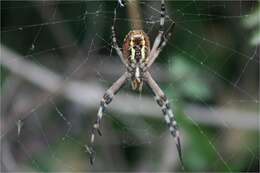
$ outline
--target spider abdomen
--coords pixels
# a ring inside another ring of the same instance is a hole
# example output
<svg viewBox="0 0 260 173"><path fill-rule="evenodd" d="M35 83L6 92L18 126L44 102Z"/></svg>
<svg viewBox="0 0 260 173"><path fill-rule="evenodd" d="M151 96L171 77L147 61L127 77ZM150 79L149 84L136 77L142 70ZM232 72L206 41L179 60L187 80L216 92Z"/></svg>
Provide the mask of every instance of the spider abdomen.
<svg viewBox="0 0 260 173"><path fill-rule="evenodd" d="M149 38L145 32L141 30L131 30L126 36L124 40L123 47L123 53L124 57L129 64L130 66L134 67L141 64L146 64L148 60L148 56L150 52L150 43Z"/></svg>

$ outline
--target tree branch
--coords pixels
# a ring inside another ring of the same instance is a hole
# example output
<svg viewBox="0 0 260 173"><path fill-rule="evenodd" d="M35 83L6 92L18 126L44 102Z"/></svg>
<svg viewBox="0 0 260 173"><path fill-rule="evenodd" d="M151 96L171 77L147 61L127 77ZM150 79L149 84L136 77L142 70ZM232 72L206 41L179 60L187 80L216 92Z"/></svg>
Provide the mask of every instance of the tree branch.
<svg viewBox="0 0 260 173"><path fill-rule="evenodd" d="M105 90L106 89L96 82L86 82L69 80L69 78L64 79L60 76L44 67L33 63L24 59L19 55L15 53L3 46L1 46L2 51L1 60L1 64L13 73L25 79L44 90L49 92L52 96L62 96L75 103L81 105L86 109L96 109ZM204 107L200 107L193 105L185 107L186 115L194 121L204 124L222 127L239 128L251 130L257 130L259 127L258 122L259 118L256 112L249 112L233 109L215 107L208 109ZM122 114L141 115L161 118L161 113L151 97L143 96L139 100L135 96L128 93L117 94L109 109ZM10 130L10 126L14 126L16 124L4 124L7 122L1 122L1 137ZM18 120L7 121L10 122L16 122Z"/></svg>

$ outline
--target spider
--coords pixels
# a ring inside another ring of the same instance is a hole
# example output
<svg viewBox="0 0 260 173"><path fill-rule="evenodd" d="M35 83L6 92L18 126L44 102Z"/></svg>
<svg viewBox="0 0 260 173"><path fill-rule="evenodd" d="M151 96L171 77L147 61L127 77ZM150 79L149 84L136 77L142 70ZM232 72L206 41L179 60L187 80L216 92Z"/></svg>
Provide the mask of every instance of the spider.
<svg viewBox="0 0 260 173"><path fill-rule="evenodd" d="M115 82L112 85L105 93L100 103L100 106L98 110L97 117L92 129L91 138L91 147L88 148L88 152L90 153L90 163L93 164L95 158L94 157L95 152L93 148L94 140L96 131L101 137L100 125L103 114L105 109L112 100L114 95L116 94L127 80L131 80L132 89L134 90L141 91L144 81L150 87L155 95L155 99L158 105L160 106L166 122L169 128L171 135L174 137L179 156L181 162L182 164L182 157L180 140L179 133L176 120L172 111L168 100L164 93L152 77L148 70L154 62L159 55L159 54L165 46L171 34L170 32L164 31L165 15L165 4L164 0L161 0L161 7L160 28L153 44L152 48L150 48L150 43L148 35L142 30L133 30L129 32L126 36L124 40L122 51L118 46L114 27L116 18L116 9L114 12L114 23L111 28L112 32L112 37L113 47L116 51L122 62L126 68L126 72ZM172 28L175 24L173 21Z"/></svg>

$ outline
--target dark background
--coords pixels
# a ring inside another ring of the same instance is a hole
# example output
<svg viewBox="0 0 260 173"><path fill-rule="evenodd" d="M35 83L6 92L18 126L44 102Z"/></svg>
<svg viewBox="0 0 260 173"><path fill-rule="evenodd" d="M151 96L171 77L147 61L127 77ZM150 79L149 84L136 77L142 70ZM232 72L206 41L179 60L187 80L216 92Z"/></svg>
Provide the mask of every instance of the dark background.
<svg viewBox="0 0 260 173"><path fill-rule="evenodd" d="M86 148L90 143L90 131L96 116L100 99L105 91L123 72L124 68L114 50L111 49L111 27L113 23L113 11L117 6L117 20L115 25L118 42L122 45L124 37L131 29L131 24L141 20L142 29L148 33L152 43L159 29L160 1L131 1L126 3L126 7L119 7L116 1L1 1L1 151L1 163L2 171L16 172L41 171L47 172L68 171L128 171L132 172L147 171L183 171L180 165L174 142L169 132L159 108L152 98L153 94L146 85L141 93L133 92L129 83L122 89L108 108L102 122L103 137L97 136L95 144L97 155L94 166L90 166ZM151 73L169 98L181 130L184 164L184 171L214 171L255 172L259 171L259 35L259 2L255 1L166 1L167 16L166 29L170 26L172 19L176 22L171 38L151 69ZM136 10L141 17L131 16L128 11ZM140 7L130 9L135 5Z"/></svg>

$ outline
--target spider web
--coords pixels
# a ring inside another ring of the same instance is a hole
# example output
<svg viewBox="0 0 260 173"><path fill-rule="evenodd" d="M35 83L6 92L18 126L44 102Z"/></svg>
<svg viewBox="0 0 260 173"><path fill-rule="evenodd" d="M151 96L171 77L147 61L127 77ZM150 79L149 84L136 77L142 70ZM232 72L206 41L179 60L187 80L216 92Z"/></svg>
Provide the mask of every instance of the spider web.
<svg viewBox="0 0 260 173"><path fill-rule="evenodd" d="M111 47L111 30L115 8L117 12L115 28L120 46L132 23L141 22L142 28L149 34L152 43L158 31L160 20L160 1L140 1L140 18L130 18L127 13L128 6L133 6L135 2L129 1L121 8L116 1L80 1L76 2L64 1L51 2L45 1L40 2L4 1L1 5L1 43L12 49L25 62L50 71L53 79L43 78L40 70L33 74L27 73L23 76L22 65L20 71L13 59L7 68L4 63L1 68L2 75L1 124L1 171L8 172L48 171L53 172L62 171L66 172L119 171L210 171L259 171L259 107L259 46L249 46L250 32L241 23L249 19L258 4L254 1L222 1L218 2L206 1L166 1L166 31L174 20L176 24L172 37L150 71L168 97L176 115L181 132L184 162L184 167L180 166L174 142L164 122L159 108L154 101L147 86L141 93L133 93L129 83L120 91L108 108L102 120L102 137L97 136L95 142L97 154L94 166L90 166L87 148L90 143L90 135L92 124L96 118L99 101L106 89L122 74L124 70L119 58ZM52 83L56 78L60 85L52 90ZM35 76L39 78L35 83L31 77ZM2 47L4 58L6 48Z"/></svg>

